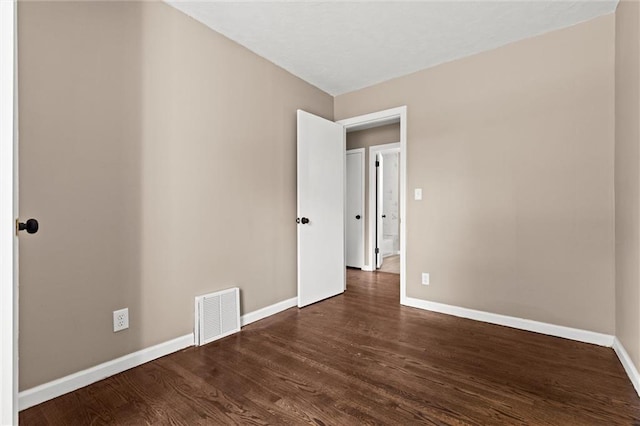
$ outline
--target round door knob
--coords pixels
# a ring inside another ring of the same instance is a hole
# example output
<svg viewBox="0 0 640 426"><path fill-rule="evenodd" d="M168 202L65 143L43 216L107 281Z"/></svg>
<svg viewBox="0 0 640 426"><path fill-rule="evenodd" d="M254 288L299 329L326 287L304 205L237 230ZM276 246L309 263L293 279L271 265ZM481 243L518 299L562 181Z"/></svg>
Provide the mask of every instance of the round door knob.
<svg viewBox="0 0 640 426"><path fill-rule="evenodd" d="M386 215L384 214L383 213L382 218L386 218Z"/></svg>
<svg viewBox="0 0 640 426"><path fill-rule="evenodd" d="M28 234L33 234L37 232L39 228L39 224L37 220L32 218L26 221L26 223L20 222L18 224L18 230L21 231L26 230Z"/></svg>
<svg viewBox="0 0 640 426"><path fill-rule="evenodd" d="M310 220L308 218L304 217L301 218L301 223L304 224L306 224L310 222Z"/></svg>
<svg viewBox="0 0 640 426"><path fill-rule="evenodd" d="M354 217L358 220L361 219L361 215L357 215Z"/></svg>

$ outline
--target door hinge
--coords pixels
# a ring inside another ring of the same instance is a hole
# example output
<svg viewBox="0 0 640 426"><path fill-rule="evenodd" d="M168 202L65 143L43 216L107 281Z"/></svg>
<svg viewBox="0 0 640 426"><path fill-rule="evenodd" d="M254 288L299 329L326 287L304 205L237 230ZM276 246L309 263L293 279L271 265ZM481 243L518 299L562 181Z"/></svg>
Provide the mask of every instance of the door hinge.
<svg viewBox="0 0 640 426"><path fill-rule="evenodd" d="M379 167L380 163L378 160L376 160L375 165L375 167Z"/></svg>
<svg viewBox="0 0 640 426"><path fill-rule="evenodd" d="M379 248L375 248L375 254L379 254Z"/></svg>

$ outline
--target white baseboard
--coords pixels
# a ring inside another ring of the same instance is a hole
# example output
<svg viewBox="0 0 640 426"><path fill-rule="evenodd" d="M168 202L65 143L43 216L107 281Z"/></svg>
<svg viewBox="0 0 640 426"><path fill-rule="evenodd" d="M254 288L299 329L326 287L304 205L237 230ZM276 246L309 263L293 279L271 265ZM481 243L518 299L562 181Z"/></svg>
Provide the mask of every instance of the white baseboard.
<svg viewBox="0 0 640 426"><path fill-rule="evenodd" d="M194 335L193 333L144 349L32 388L19 393L19 410L26 409L145 363L188 347L194 345ZM403 296L401 304L412 307L510 327L604 346L613 347L636 390L640 396L640 375L623 346L615 336L497 314L433 302ZM297 296L274 304L242 316L240 325L244 326L278 313L297 305Z"/></svg>
<svg viewBox="0 0 640 426"><path fill-rule="evenodd" d="M23 410L41 403L86 386L116 374L193 345L195 340L192 333L118 358L35 387L18 393L19 410Z"/></svg>
<svg viewBox="0 0 640 426"><path fill-rule="evenodd" d="M118 358L35 387L19 393L18 400L19 410L23 410L94 383L98 381L190 346L194 345L194 334L192 333ZM267 317L297 305L297 296L241 316L241 325L243 326Z"/></svg>
<svg viewBox="0 0 640 426"><path fill-rule="evenodd" d="M292 307L296 307L298 301L297 296L289 299L279 302L252 312L246 314L241 317L241 326L245 326L249 324L265 318L283 311Z"/></svg>
<svg viewBox="0 0 640 426"><path fill-rule="evenodd" d="M194 345L194 333L187 335L141 350L49 382L21 392L18 397L19 410L23 410L94 383L98 381L190 346ZM240 318L243 326L267 317L297 305L297 296L244 315Z"/></svg>
<svg viewBox="0 0 640 426"><path fill-rule="evenodd" d="M435 312L442 313L475 320L509 327L568 339L608 347L612 347L614 343L614 336L590 331L525 319L455 306L408 297L400 301L404 305Z"/></svg>
<svg viewBox="0 0 640 426"><path fill-rule="evenodd" d="M365 265L361 268L362 271L373 272L374 270L375 269L371 266Z"/></svg>
<svg viewBox="0 0 640 426"><path fill-rule="evenodd" d="M637 369L627 352L620 341L616 336L613 343L613 348L617 355L624 369L632 383L635 389L640 397L640 374Z"/></svg>

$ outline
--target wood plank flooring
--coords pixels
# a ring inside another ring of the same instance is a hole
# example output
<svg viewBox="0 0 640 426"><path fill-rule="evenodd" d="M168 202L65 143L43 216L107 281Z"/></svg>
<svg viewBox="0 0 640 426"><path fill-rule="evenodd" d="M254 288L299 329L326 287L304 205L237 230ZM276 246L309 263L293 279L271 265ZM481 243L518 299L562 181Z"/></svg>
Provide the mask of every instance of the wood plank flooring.
<svg viewBox="0 0 640 426"><path fill-rule="evenodd" d="M398 425L421 424L524 425L640 425L640 400L611 349L399 306L399 275L348 270L348 292L300 310L294 308L243 328L242 332L202 347L185 349L19 413L22 425L151 424L197 425L250 424L303 424L328 425L381 424Z"/></svg>
<svg viewBox="0 0 640 426"><path fill-rule="evenodd" d="M391 273L400 274L400 255L394 255L383 258L383 265L377 270L380 272L384 272Z"/></svg>

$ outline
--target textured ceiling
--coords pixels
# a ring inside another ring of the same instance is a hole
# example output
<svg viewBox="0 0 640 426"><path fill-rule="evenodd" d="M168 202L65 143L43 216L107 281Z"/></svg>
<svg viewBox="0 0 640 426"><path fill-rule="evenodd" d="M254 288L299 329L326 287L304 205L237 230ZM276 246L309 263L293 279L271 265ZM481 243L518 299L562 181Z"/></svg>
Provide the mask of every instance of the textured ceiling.
<svg viewBox="0 0 640 426"><path fill-rule="evenodd" d="M598 1L565 1L557 0L535 1L463 1L381 2L306 1L272 2L186 1L172 0L167 2L197 20L310 83L332 95L338 95L449 61L594 18L614 11L618 0Z"/></svg>

